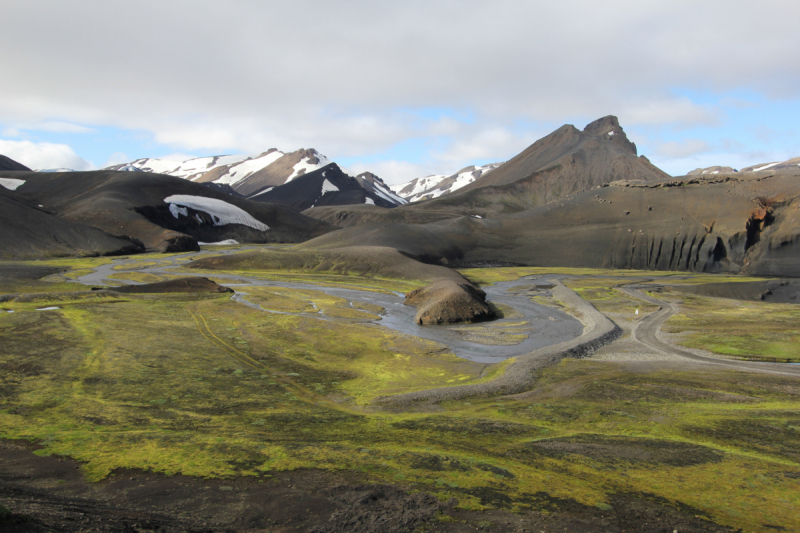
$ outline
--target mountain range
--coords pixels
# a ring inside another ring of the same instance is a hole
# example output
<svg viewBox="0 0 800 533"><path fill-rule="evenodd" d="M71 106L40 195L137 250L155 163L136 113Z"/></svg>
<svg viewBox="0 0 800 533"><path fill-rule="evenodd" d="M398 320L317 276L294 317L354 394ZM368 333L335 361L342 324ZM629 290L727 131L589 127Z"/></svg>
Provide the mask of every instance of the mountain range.
<svg viewBox="0 0 800 533"><path fill-rule="evenodd" d="M639 155L616 118L608 115L589 124L582 130L566 124L504 163L465 168L450 176L431 176L404 184L400 191L415 202L405 203L376 176L367 172L354 176L312 149L286 153L271 150L252 158L221 156L168 163L151 159L97 172L40 173L27 171L5 157L0 177L4 210L0 220L4 257L130 253L141 250L175 251L197 249L198 242L302 242L303 249L318 250L358 246L389 246L423 262L446 265L517 264L540 266L574 266L741 273L800 277L800 159L754 165L737 172L729 167L711 167L673 178Z"/></svg>

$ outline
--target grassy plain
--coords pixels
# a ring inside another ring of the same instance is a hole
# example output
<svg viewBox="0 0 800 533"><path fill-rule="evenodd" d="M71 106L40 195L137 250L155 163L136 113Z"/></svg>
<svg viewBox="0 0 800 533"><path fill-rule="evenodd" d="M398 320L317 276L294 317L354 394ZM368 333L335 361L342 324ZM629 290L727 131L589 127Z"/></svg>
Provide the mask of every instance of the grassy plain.
<svg viewBox="0 0 800 533"><path fill-rule="evenodd" d="M641 494L744 531L800 530L800 416L800 384L792 378L685 367L635 367L589 360L567 360L542 372L535 391L510 397L480 398L397 412L384 411L373 401L380 396L489 379L505 370L505 365L483 365L459 359L441 345L388 331L373 325L263 312L232 301L226 295L160 294L58 298L53 294L31 303L5 302L0 318L0 438L29 440L40 445L39 454L57 454L78 459L87 478L100 481L122 467L206 477L249 476L267 481L278 472L306 468L354 471L368 479L393 482L458 500L463 508L535 509L552 513L576 504L610 510L616 494ZM380 310L350 308L349 304L313 291L252 289L247 298L271 310L342 313L344 318L362 318ZM610 273L593 271L592 278L576 279L575 288L601 305L628 306L603 285ZM321 275L323 283L372 283L375 290L393 290L395 281ZM512 275L493 268L480 279ZM313 274L290 273L287 278L313 280ZM61 309L36 312L49 303Z"/></svg>

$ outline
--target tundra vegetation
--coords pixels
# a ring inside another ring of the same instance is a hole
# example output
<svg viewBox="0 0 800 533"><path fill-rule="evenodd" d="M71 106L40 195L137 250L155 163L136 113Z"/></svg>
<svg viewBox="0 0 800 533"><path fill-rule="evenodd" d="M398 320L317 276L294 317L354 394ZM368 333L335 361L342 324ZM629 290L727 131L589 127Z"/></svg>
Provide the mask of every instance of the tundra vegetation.
<svg viewBox="0 0 800 533"><path fill-rule="evenodd" d="M800 386L794 378L711 367L567 359L541 372L532 391L512 396L480 398L386 410L375 399L409 391L490 380L506 371L507 363L484 365L459 358L442 345L388 330L365 321L380 316L380 307L359 305L312 290L248 288L247 300L273 312L267 312L230 300L230 295L187 293L155 294L75 293L87 288L70 281L109 259L62 259L28 264L62 269L44 280L21 281L3 292L37 294L24 300L0 302L0 438L36 442L37 454L66 456L79 461L86 478L99 481L124 468L214 478L247 476L268 482L281 471L303 469L348 470L374 481L388 482L458 500L460 508L553 511L576 504L610 510L616 494L636 494L658 499L713 522L749 531L800 530ZM663 292L658 297L682 300L681 310L667 325L688 346L726 355L762 353L796 357L800 311L796 305L729 301ZM568 269L500 268L461 270L472 283L484 284L538 274L564 274L565 283L606 314L644 315L656 309L614 289L621 283L700 283L705 276L657 272ZM406 292L421 282L325 272L275 270L245 273L268 279ZM142 256L142 267L180 259L179 255ZM487 335L483 324L464 330L471 336ZM115 270L115 276L141 274L129 268ZM316 311L338 320L314 319ZM543 297L542 304L560 305ZM500 310L513 318L513 309Z"/></svg>

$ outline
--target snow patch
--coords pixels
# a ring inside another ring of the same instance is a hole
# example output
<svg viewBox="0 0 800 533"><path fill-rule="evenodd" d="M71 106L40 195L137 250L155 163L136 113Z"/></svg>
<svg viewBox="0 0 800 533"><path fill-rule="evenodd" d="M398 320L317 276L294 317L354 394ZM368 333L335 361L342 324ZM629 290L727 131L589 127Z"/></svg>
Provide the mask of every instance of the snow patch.
<svg viewBox="0 0 800 533"><path fill-rule="evenodd" d="M274 187L269 187L261 191L256 194L249 197L249 198L253 198L260 195L264 194L274 189Z"/></svg>
<svg viewBox="0 0 800 533"><path fill-rule="evenodd" d="M314 157L318 158L319 163L310 163L311 157L302 160L294 166L294 170L284 183L288 183L300 175L302 170L304 174L316 170L330 164L330 160L326 157L318 152L314 152Z"/></svg>
<svg viewBox="0 0 800 533"><path fill-rule="evenodd" d="M236 245L240 244L239 242L233 239L227 239L222 241L211 243L202 242L198 242L198 245L205 246L228 245Z"/></svg>
<svg viewBox="0 0 800 533"><path fill-rule="evenodd" d="M610 136L612 136L616 133L612 131L608 132L609 137Z"/></svg>
<svg viewBox="0 0 800 533"><path fill-rule="evenodd" d="M772 167L780 164L780 162L774 162L776 163L772 163L756 168L753 169L754 172L765 170Z"/></svg>
<svg viewBox="0 0 800 533"><path fill-rule="evenodd" d="M321 190L321 194L323 195L328 192L338 192L340 189L336 186L326 179L323 182Z"/></svg>
<svg viewBox="0 0 800 533"><path fill-rule="evenodd" d="M25 180L16 179L8 178L0 178L0 185L10 190L16 190L20 186L25 183Z"/></svg>
<svg viewBox="0 0 800 533"><path fill-rule="evenodd" d="M174 204L170 204L169 209L174 218L178 219L179 215L188 216L188 210L184 207L180 207Z"/></svg>
<svg viewBox="0 0 800 533"><path fill-rule="evenodd" d="M230 224L240 224L248 226L261 231L265 231L270 230L268 226L257 220L244 210L227 202L212 198L189 195L173 195L164 199L165 202L170 204L170 210L174 216L178 217L173 210L173 205L178 206L183 206L183 209L190 208L208 213L212 217L215 226ZM180 212L181 207L176 207L176 211Z"/></svg>
<svg viewBox="0 0 800 533"><path fill-rule="evenodd" d="M375 205L374 201L370 198L367 197L364 202L365 204L370 205Z"/></svg>
<svg viewBox="0 0 800 533"><path fill-rule="evenodd" d="M59 307L51 306L53 307L47 307L34 309L38 311L42 311L57 310L61 308Z"/></svg>

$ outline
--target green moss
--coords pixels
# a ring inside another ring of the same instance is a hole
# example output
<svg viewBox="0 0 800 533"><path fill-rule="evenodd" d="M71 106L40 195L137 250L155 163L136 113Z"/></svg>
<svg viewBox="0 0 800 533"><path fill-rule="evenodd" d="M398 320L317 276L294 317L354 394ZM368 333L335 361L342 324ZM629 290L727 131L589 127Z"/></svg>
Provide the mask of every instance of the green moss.
<svg viewBox="0 0 800 533"><path fill-rule="evenodd" d="M36 312L41 303L15 304L16 314L0 313L0 438L24 439L41 444L41 452L78 458L88 479L97 480L122 467L206 477L257 476L299 468L351 470L371 479L396 482L433 492L445 500L455 496L462 508L483 509L494 507L552 512L558 497L605 509L614 493L646 493L690 506L717 522L749 531L766 531L761 524L779 524L789 530L800 529L795 510L800 503L800 424L797 388L794 378L712 369L627 370L623 365L589 360L566 360L539 373L534 393L416 406L406 412L386 412L374 401L377 397L427 388L486 381L506 371L510 364L482 365L459 359L440 345L373 326L262 312L233 302L225 295L160 294L60 299L60 311ZM290 312L313 312L312 302L326 313L352 310L346 302L317 292L253 288L249 297ZM775 332L797 318L789 307L755 305L749 314L721 307L719 328L741 328L746 317L773 317ZM602 276L575 286L599 302L617 302ZM707 302L687 302L689 324L695 324ZM755 497L767 500L771 505L752 505Z"/></svg>

